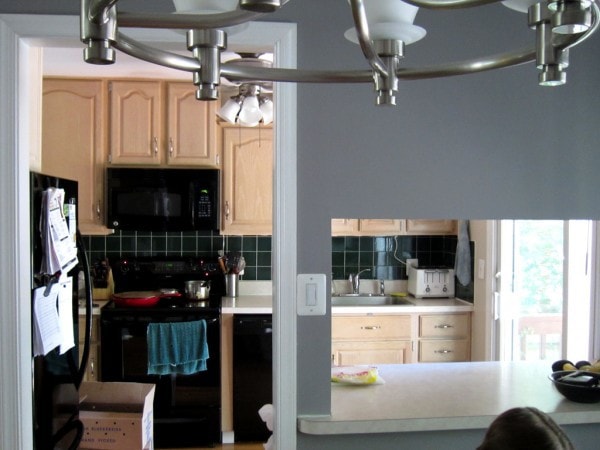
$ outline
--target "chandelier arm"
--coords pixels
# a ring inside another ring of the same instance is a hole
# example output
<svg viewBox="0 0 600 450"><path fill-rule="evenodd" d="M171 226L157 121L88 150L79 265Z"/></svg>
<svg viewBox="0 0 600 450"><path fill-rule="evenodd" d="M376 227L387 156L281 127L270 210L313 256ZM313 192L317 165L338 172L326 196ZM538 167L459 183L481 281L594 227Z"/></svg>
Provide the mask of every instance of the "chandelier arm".
<svg viewBox="0 0 600 450"><path fill-rule="evenodd" d="M87 13L90 22L95 23L101 23L107 20L108 14L108 10L114 6L120 0L90 0L89 7Z"/></svg>
<svg viewBox="0 0 600 450"><path fill-rule="evenodd" d="M389 77L388 69L375 50L369 34L369 29L364 4L362 0L350 0L350 3L358 39L363 54L366 58L373 69L382 76L386 78Z"/></svg>
<svg viewBox="0 0 600 450"><path fill-rule="evenodd" d="M196 72L200 70L201 66L200 62L194 58L184 56L155 48L139 42L119 32L115 43L114 47L128 55L151 63L179 70L191 72Z"/></svg>
<svg viewBox="0 0 600 450"><path fill-rule="evenodd" d="M398 78L410 80L437 78L470 74L513 66L535 61L536 55L535 47L523 49L499 54L491 55L487 57L443 64L438 65L427 68L403 68L396 71Z"/></svg>
<svg viewBox="0 0 600 450"><path fill-rule="evenodd" d="M147 28L191 29L210 28L220 28L242 24L260 17L266 13L260 13L241 10L235 10L228 12L202 15L196 14L180 14L140 13L118 12L117 15L119 26L124 27Z"/></svg>
<svg viewBox="0 0 600 450"><path fill-rule="evenodd" d="M404 2L421 8L437 10L446 9L458 9L482 6L503 1L501 0L403 0Z"/></svg>
<svg viewBox="0 0 600 450"><path fill-rule="evenodd" d="M373 74L371 70L348 70L344 71L324 70L310 70L279 68L241 67L233 62L231 63L223 63L221 66L221 76L231 81L244 81L251 82L259 80L261 81L284 82L317 83L365 83L373 81Z"/></svg>

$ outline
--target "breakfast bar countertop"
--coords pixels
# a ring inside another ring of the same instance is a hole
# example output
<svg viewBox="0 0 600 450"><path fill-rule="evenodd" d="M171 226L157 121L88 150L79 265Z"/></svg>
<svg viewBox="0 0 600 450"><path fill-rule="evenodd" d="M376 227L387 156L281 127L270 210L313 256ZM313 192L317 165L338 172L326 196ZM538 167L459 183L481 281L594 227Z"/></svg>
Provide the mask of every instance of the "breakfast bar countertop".
<svg viewBox="0 0 600 450"><path fill-rule="evenodd" d="M298 417L299 431L309 434L322 435L478 429L487 428L497 415L509 408L527 406L535 407L547 413L560 425L600 423L600 403L577 403L567 400L557 391L548 377L551 373L550 362L470 362L466 363L443 363L384 365L376 366L384 384L346 385L331 383L331 415Z"/></svg>

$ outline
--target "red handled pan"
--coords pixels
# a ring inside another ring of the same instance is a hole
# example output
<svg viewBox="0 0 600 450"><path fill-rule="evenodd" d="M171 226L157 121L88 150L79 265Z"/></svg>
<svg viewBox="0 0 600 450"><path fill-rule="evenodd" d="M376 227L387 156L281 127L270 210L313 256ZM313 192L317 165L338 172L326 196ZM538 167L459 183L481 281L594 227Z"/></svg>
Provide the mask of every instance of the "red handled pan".
<svg viewBox="0 0 600 450"><path fill-rule="evenodd" d="M156 305L161 298L170 297L179 297L182 295L176 290L168 289L164 289L159 291L130 291L112 294L112 299L117 306L126 307L150 307Z"/></svg>

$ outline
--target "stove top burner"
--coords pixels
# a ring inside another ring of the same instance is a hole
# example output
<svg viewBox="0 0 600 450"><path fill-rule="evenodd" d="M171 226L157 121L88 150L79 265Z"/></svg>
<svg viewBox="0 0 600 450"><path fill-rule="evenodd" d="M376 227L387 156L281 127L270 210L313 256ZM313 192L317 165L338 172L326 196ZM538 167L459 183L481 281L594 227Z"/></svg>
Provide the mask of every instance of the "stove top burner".
<svg viewBox="0 0 600 450"><path fill-rule="evenodd" d="M225 292L224 276L219 266L217 258L212 256L176 257L129 257L125 256L110 263L113 274L116 293L132 291L148 291L171 290L180 294L179 296L162 298L154 308L163 308L176 309L181 308L198 309L219 306L221 298ZM185 297L185 282L194 280L205 280L210 282L210 295L208 299L196 300L191 300Z"/></svg>

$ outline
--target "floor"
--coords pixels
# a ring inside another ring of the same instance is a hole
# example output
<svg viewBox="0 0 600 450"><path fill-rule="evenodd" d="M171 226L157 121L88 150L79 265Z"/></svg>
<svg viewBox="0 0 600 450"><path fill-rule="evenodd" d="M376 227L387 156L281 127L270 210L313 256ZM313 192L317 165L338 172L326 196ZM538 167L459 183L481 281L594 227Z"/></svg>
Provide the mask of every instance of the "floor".
<svg viewBox="0 0 600 450"><path fill-rule="evenodd" d="M239 443L235 444L218 444L214 447L210 447L210 449L215 450L264 450L263 443ZM177 449L155 449L158 450L202 450L209 449L209 447L193 447L195 448Z"/></svg>

